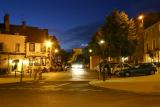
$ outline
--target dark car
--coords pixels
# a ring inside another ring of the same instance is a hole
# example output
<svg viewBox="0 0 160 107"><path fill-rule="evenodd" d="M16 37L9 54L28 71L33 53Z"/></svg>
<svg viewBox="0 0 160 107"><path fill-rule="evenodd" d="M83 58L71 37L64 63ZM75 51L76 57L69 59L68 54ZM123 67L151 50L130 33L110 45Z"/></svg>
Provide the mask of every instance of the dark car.
<svg viewBox="0 0 160 107"><path fill-rule="evenodd" d="M119 76L126 76L126 77L138 75L150 75L155 74L156 70L157 72L156 66L152 63L145 63L138 65L134 67L120 71L116 71L116 75Z"/></svg>

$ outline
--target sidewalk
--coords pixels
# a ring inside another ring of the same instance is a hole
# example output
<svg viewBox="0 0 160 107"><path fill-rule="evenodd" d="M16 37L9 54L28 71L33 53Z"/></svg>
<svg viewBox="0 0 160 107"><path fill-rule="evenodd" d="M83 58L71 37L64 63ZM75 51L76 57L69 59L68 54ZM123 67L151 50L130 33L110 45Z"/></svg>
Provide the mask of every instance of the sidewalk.
<svg viewBox="0 0 160 107"><path fill-rule="evenodd" d="M20 81L20 74L18 71L16 76L16 78L14 73L13 73L6 75L0 75L0 84L13 83L21 82ZM25 74L26 75L22 78L22 82L27 81L32 81L33 79L33 77L30 77L28 73L27 75Z"/></svg>
<svg viewBox="0 0 160 107"><path fill-rule="evenodd" d="M160 93L160 74L156 74L154 75L140 76L136 77L132 77L116 78L112 78L105 81L105 82L98 80L91 81L90 84L94 86L107 88L111 89L120 90L132 92L141 93Z"/></svg>
<svg viewBox="0 0 160 107"><path fill-rule="evenodd" d="M22 79L22 82L30 81L50 81L65 79L66 75L62 74L59 76L57 76L57 72L49 72L47 73L42 73L42 80L39 80L39 76L37 73L37 77L36 80L34 80L34 74L31 75L31 78L30 75L31 74L26 73ZM14 73L11 74L7 75L9 76L5 75L0 75L0 84L12 83L16 83L20 82L20 73L17 73L17 74L16 78Z"/></svg>

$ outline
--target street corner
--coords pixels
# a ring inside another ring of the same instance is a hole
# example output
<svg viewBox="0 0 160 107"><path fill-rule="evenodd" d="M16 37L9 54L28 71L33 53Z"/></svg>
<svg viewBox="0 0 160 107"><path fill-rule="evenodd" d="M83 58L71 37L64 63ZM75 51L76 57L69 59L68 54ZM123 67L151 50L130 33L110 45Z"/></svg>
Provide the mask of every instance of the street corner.
<svg viewBox="0 0 160 107"><path fill-rule="evenodd" d="M154 93L159 94L160 94L160 86L159 81L147 80L145 82L144 78L145 79L143 76L144 79L142 81L140 78L139 82L137 79L141 77L135 78L137 77L131 77L129 78L124 78L124 79L122 78L112 79L104 81L100 80L94 80L89 82L89 84L93 86L98 87L109 89L124 91L136 93L152 94ZM147 76L146 78L149 79Z"/></svg>

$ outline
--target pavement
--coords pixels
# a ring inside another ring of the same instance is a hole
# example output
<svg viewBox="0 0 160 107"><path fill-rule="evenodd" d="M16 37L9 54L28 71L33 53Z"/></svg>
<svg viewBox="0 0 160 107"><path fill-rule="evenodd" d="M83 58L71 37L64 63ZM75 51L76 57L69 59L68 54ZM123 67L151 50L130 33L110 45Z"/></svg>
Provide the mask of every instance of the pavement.
<svg viewBox="0 0 160 107"><path fill-rule="evenodd" d="M158 93L160 94L160 71L158 71L155 75L139 76L135 77L131 77L115 78L107 79L106 81L98 80L91 81L90 84L97 87L101 87L110 89L119 90L130 92L139 93L145 93L149 94Z"/></svg>

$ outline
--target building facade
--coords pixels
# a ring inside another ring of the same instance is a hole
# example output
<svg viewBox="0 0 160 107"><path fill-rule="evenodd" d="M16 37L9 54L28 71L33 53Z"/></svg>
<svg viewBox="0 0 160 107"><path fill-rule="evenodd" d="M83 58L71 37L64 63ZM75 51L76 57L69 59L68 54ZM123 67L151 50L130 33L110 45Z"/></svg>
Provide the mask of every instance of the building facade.
<svg viewBox="0 0 160 107"><path fill-rule="evenodd" d="M50 49L46 47L46 45L43 41L43 43L27 42L26 45L26 57L28 61L28 66L29 68L33 68L33 69L40 66L42 68L49 68L51 64L50 58L51 56Z"/></svg>
<svg viewBox="0 0 160 107"><path fill-rule="evenodd" d="M160 58L160 22L158 22L156 23L144 30L144 62L159 62L160 60L159 56Z"/></svg>
<svg viewBox="0 0 160 107"><path fill-rule="evenodd" d="M23 60L24 62L25 56L25 41L26 37L21 35L17 35L5 34L0 34L0 69L6 69L8 71L12 71L13 69L13 65L14 67L16 63L16 69L19 71L21 71L22 67L21 69L22 65L21 66L22 62Z"/></svg>

